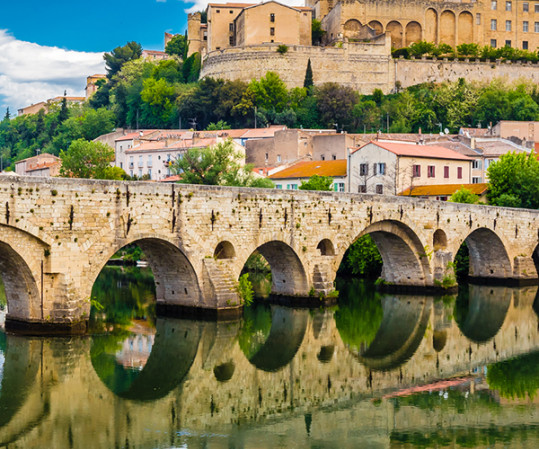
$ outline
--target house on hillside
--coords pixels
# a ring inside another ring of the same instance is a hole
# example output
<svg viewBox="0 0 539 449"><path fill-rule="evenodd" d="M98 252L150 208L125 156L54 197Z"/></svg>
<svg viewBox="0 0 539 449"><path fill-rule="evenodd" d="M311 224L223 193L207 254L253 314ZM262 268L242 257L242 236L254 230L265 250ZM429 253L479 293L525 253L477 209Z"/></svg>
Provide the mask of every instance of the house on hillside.
<svg viewBox="0 0 539 449"><path fill-rule="evenodd" d="M339 192L346 192L347 161L345 160L331 160L329 161L301 161L275 173L268 176L274 183L277 189L297 190L302 183L307 181L314 175L332 177L334 181L332 186L334 191Z"/></svg>
<svg viewBox="0 0 539 449"><path fill-rule="evenodd" d="M17 161L15 164L15 171L18 175L27 176L52 177L60 175L61 159L53 154L43 153L36 156Z"/></svg>
<svg viewBox="0 0 539 449"><path fill-rule="evenodd" d="M451 184L416 186L405 190L398 195L403 196L412 196L418 198L443 201L447 201L454 193L463 188L469 190L474 194L478 196L480 201L486 203L487 201L486 195L488 190L488 184L484 183L478 183L474 184Z"/></svg>
<svg viewBox="0 0 539 449"><path fill-rule="evenodd" d="M372 141L351 152L348 163L348 191L354 193L398 194L406 189L422 185L471 183L471 168L473 159L441 146L433 145L420 145L412 143Z"/></svg>

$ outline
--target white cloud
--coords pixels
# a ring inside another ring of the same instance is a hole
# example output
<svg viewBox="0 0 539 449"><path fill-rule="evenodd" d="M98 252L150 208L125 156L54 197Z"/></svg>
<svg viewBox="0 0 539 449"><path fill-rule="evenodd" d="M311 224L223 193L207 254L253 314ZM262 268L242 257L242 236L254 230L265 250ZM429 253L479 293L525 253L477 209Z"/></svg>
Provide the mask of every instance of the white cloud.
<svg viewBox="0 0 539 449"><path fill-rule="evenodd" d="M218 4L227 3L250 3L254 4L259 3L263 3L262 1L258 1L238 0L237 1L231 0L192 0L194 1L186 0L180 0L184 3L191 5L193 5L186 9L186 12L190 13L192 12L205 10L209 2L210 3L220 3ZM291 6L305 6L305 0L277 0L279 3Z"/></svg>
<svg viewBox="0 0 539 449"><path fill-rule="evenodd" d="M103 53L96 53L72 51L54 47L43 46L33 43L18 40L6 31L0 29L0 100L2 109L9 107L13 113L19 108L57 96L62 95L65 89L70 96L84 96L84 89L87 76L97 73L105 73Z"/></svg>

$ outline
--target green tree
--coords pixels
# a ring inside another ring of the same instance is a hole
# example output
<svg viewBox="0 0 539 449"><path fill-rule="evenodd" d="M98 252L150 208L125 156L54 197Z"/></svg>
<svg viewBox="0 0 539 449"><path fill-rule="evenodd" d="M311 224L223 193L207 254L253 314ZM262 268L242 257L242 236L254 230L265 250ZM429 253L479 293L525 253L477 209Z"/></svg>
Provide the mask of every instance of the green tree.
<svg viewBox="0 0 539 449"><path fill-rule="evenodd" d="M187 59L187 55L189 43L186 35L177 34L168 42L165 48L165 52L170 55L177 55L183 60Z"/></svg>
<svg viewBox="0 0 539 449"><path fill-rule="evenodd" d="M312 45L320 45L324 36L327 32L322 29L322 25L320 20L314 19L312 21L311 27Z"/></svg>
<svg viewBox="0 0 539 449"><path fill-rule="evenodd" d="M255 105L266 110L274 110L277 112L281 112L286 106L288 98L288 91L284 82L280 78L278 74L270 71L265 74L267 75L259 80L260 81L252 80L248 87L248 91L252 93Z"/></svg>
<svg viewBox="0 0 539 449"><path fill-rule="evenodd" d="M350 275L368 278L376 278L381 275L382 265L382 259L379 250L370 235L365 235L356 240L350 247L345 254L339 270L340 274Z"/></svg>
<svg viewBox="0 0 539 449"><path fill-rule="evenodd" d="M210 123L206 128L206 130L210 131L211 130L220 130L231 129L230 125L226 124L228 123L222 120L220 120L216 123Z"/></svg>
<svg viewBox="0 0 539 449"><path fill-rule="evenodd" d="M5 121L9 121L11 117L10 111L9 107L7 107L5 115L3 119Z"/></svg>
<svg viewBox="0 0 539 449"><path fill-rule="evenodd" d="M342 128L348 128L352 123L352 112L359 99L358 93L351 88L346 86L342 86L336 83L328 82L316 89L316 95L318 104L318 108L323 125L334 128L337 125Z"/></svg>
<svg viewBox="0 0 539 449"><path fill-rule="evenodd" d="M333 178L325 176L314 175L309 178L309 181L302 182L298 189L302 190L330 191L332 191Z"/></svg>
<svg viewBox="0 0 539 449"><path fill-rule="evenodd" d="M184 82L189 83L197 82L198 80L201 68L201 56L199 52L195 52L184 61L182 68Z"/></svg>
<svg viewBox="0 0 539 449"><path fill-rule="evenodd" d="M180 175L180 183L191 184L260 187L261 182L257 181L252 171L252 165L242 165L243 155L234 148L232 140L221 142L212 147L202 148L190 148L181 158L177 159L173 166L173 170ZM263 187L269 187L270 182L273 188L273 184L268 179L269 183L265 182Z"/></svg>
<svg viewBox="0 0 539 449"><path fill-rule="evenodd" d="M309 88L313 86L313 74L312 70L311 61L309 57L304 81L304 87L308 89Z"/></svg>
<svg viewBox="0 0 539 449"><path fill-rule="evenodd" d="M64 91L64 95L61 102L61 107L60 112L58 116L58 122L60 123L64 122L69 116L69 113L67 105L66 91Z"/></svg>
<svg viewBox="0 0 539 449"><path fill-rule="evenodd" d="M536 154L532 152L531 154L510 152L502 156L499 161L491 163L488 168L489 188L487 195L490 204L500 206L508 206L535 209L539 209L539 161Z"/></svg>
<svg viewBox="0 0 539 449"><path fill-rule="evenodd" d="M479 196L475 194L470 190L463 187L459 190L452 194L448 201L458 203L477 204L479 201Z"/></svg>
<svg viewBox="0 0 539 449"><path fill-rule="evenodd" d="M114 160L114 148L100 142L93 142L82 139L78 139L71 144L66 152L62 151L60 153L62 164L60 172L61 176L79 178L108 179L122 179L125 174L122 170L117 167L113 167L109 164Z"/></svg>
<svg viewBox="0 0 539 449"><path fill-rule="evenodd" d="M141 45L133 41L131 41L125 45L114 48L110 53L105 53L103 57L105 61L107 72L107 77L110 79L121 70L124 64L129 61L135 60L140 58L142 54L142 49Z"/></svg>

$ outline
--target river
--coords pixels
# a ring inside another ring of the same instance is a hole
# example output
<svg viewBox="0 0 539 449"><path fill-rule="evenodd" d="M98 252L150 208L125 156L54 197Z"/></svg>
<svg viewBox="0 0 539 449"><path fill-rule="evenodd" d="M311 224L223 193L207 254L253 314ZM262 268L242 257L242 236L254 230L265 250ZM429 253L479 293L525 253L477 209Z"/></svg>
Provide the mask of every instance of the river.
<svg viewBox="0 0 539 449"><path fill-rule="evenodd" d="M287 308L261 301L245 309L242 319L216 322L155 317L153 276L149 270L109 266L100 275L92 293L91 334L85 337L40 338L0 333L0 448L316 448L539 447L539 295L537 287L516 288L463 285L458 294L441 297L376 293L372 284L358 280L338 280L339 299L337 307L314 309Z"/></svg>

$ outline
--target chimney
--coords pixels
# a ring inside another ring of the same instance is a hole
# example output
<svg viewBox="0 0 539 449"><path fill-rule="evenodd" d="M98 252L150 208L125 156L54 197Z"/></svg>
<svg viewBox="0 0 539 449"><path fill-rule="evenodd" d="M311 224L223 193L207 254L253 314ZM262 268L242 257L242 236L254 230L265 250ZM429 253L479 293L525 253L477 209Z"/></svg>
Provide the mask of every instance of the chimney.
<svg viewBox="0 0 539 449"><path fill-rule="evenodd" d="M472 149L475 149L476 147L476 140L473 136L470 140L470 145Z"/></svg>

